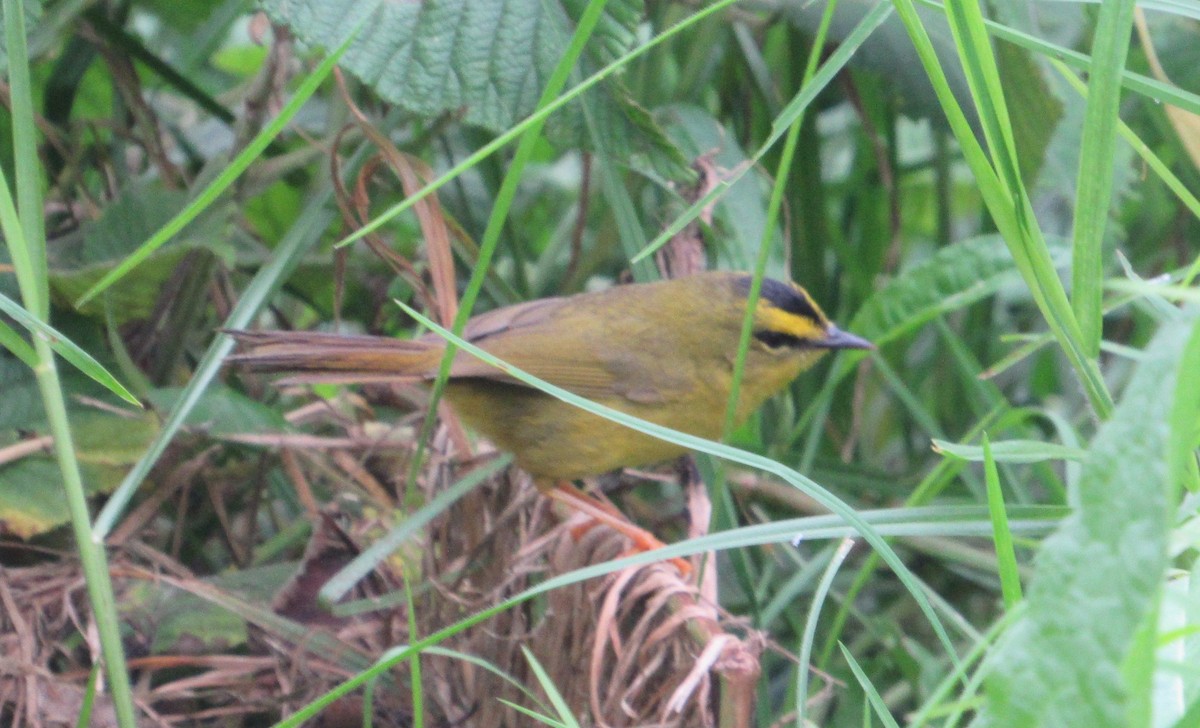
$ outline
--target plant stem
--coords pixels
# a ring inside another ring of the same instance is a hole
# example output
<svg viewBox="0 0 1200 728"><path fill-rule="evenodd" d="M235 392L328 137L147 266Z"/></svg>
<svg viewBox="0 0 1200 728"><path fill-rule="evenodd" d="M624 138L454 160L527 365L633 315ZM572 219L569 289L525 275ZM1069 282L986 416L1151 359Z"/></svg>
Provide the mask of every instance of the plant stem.
<svg viewBox="0 0 1200 728"><path fill-rule="evenodd" d="M120 632L115 598L103 545L93 539L87 499L66 414L66 408L54 359L49 344L40 337L34 337L34 345L40 361L35 371L53 438L55 455L63 478L63 486L73 531L96 624L111 697L119 725L125 728L136 727L136 718Z"/></svg>

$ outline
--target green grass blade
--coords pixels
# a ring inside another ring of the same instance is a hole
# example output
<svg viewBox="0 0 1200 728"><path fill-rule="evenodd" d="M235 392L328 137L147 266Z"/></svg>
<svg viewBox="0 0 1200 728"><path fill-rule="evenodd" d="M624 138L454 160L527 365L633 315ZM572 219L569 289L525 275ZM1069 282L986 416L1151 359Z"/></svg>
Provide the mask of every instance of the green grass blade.
<svg viewBox="0 0 1200 728"><path fill-rule="evenodd" d="M10 298L0 293L0 311L8 315L27 329L33 336L43 338L52 350L83 373L129 403L141 408L141 403L111 374L89 354L53 328L37 318ZM20 351L13 351L19 355Z"/></svg>
<svg viewBox="0 0 1200 728"><path fill-rule="evenodd" d="M424 697L420 654L413 654L409 660L410 680L411 722L412 728L424 728ZM402 573L405 602L405 612L408 624L408 634L410 638L419 637L420 631L417 622L418 614L413 597L412 585L407 573ZM368 689L373 688L377 681L372 681L367 684ZM365 703L369 709L372 702L368 698Z"/></svg>
<svg viewBox="0 0 1200 728"><path fill-rule="evenodd" d="M537 712L533 710L504 699L500 699L499 702L520 713L534 720L553 728L567 728L566 724L556 720L546 715Z"/></svg>
<svg viewBox="0 0 1200 728"><path fill-rule="evenodd" d="M1094 60L1089 56L1069 48L1052 43L994 21L985 19L986 30L996 38L1041 55L1052 61L1056 61L1081 71L1089 72ZM1121 73L1121 83L1125 89L1142 95L1156 102L1171 104L1200 115L1200 94L1125 69ZM944 4L936 0L916 0L922 4L940 11L944 10Z"/></svg>
<svg viewBox="0 0 1200 728"><path fill-rule="evenodd" d="M13 160L16 185L17 208L27 252L27 266L23 272L18 265L17 271L25 304L37 319L49 319L49 299L46 248L35 241L45 241L43 199L42 194L43 172L38 153L38 134L34 124L33 91L27 59L28 54L24 11L17 0L3 2L9 91L8 96L11 105ZM10 194L5 181L5 196ZM10 238L10 250L14 246Z"/></svg>
<svg viewBox="0 0 1200 728"><path fill-rule="evenodd" d="M528 648L522 646L522 651L540 685L560 718L557 724L569 728L580 728L565 700L542 665Z"/></svg>
<svg viewBox="0 0 1200 728"><path fill-rule="evenodd" d="M1002 594L1006 608L1012 611L1022 600L1020 576L1005 504L995 460L992 456L991 448L988 436L984 433L982 442L988 502L994 533L994 540L999 567Z"/></svg>
<svg viewBox="0 0 1200 728"><path fill-rule="evenodd" d="M402 521L364 550L323 585L318 594L318 602L330 608L335 616L348 616L366 611L374 611L395 606L390 602L374 598L341 604L337 603L341 598L418 531L485 480L501 470L511 462L511 456L503 456L473 470Z"/></svg>
<svg viewBox="0 0 1200 728"><path fill-rule="evenodd" d="M895 0L898 14L906 27L962 151L964 159L971 169L983 199L1034 299L1080 380L1093 408L1102 420L1112 412L1112 399L1095 360L1087 356L1081 342L1079 327L1041 231L1037 226L1031 203L1020 178L1006 105L1000 89L995 59L986 38L978 5L961 0L947 5L947 12L990 148L997 158L989 160L955 98L927 33L921 23L912 0Z"/></svg>
<svg viewBox="0 0 1200 728"><path fill-rule="evenodd" d="M96 693L101 677L101 672L98 665L94 665L90 671L84 692L82 702L77 719L76 724L77 728L86 728L91 725L91 717L93 712Z"/></svg>
<svg viewBox="0 0 1200 728"><path fill-rule="evenodd" d="M1111 206L1121 79L1128 51L1133 19L1134 0L1111 0L1101 4L1092 49L1092 66L1090 71L1074 212L1072 283L1072 305L1082 336L1081 344L1089 357L1098 357L1102 331L1103 239Z"/></svg>
<svg viewBox="0 0 1200 728"><path fill-rule="evenodd" d="M935 452L970 462L985 462L989 457L995 462L1024 463L1033 463L1053 460L1082 461L1087 455L1086 449L1033 440L1009 440L990 443L989 447L973 446L939 440L933 440L933 448Z"/></svg>
<svg viewBox="0 0 1200 728"><path fill-rule="evenodd" d="M853 547L854 541L850 539L845 539L838 544L813 594L798 653L796 696L796 728L803 728L805 721L805 712L808 695L808 677L818 621L823 606L832 586L833 580L841 566Z"/></svg>
<svg viewBox="0 0 1200 728"><path fill-rule="evenodd" d="M856 679L867 695L869 703L886 728L901 728L887 707L885 702L865 672L844 644L840 644L841 650Z"/></svg>
<svg viewBox="0 0 1200 728"><path fill-rule="evenodd" d="M119 726L133 728L137 722L111 576L103 543L93 538L87 494L67 414L66 401L51 345L52 339L40 331L33 335L34 372L53 443L54 456L62 479L61 495L66 504L78 557L83 572L92 619L100 647L100 657L108 683L111 702ZM50 318L42 194L43 176L37 157L37 135L35 131L25 32L25 5L18 0L3 0L14 161L19 201L14 205L6 177L0 172L0 221L12 258L25 308L15 305L9 309L27 322L43 323Z"/></svg>
<svg viewBox="0 0 1200 728"><path fill-rule="evenodd" d="M6 349L32 369L37 365L36 353L32 347L8 325L0 321L0 346Z"/></svg>

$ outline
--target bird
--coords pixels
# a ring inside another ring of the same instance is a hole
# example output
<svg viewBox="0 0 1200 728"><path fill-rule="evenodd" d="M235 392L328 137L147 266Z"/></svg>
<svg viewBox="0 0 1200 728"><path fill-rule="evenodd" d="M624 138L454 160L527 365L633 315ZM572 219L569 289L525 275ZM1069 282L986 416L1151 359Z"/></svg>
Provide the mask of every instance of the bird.
<svg viewBox="0 0 1200 728"><path fill-rule="evenodd" d="M712 271L666 280L613 286L602 290L533 300L474 315L465 325L463 338L484 351L540 379L605 406L666 427L708 439L722 437L738 346L753 279L749 273ZM687 449L580 409L519 380L460 349L456 352L444 394L463 422L512 456L543 492L628 536L639 550L649 550L663 546L656 537L625 519L614 507L580 492L571 482L621 468L648 465L680 456ZM253 371L290 373L289 381L342 383L429 382L435 379L446 349L445 340L432 332L415 339L300 331L230 331L243 348L230 359ZM800 285L764 278L754 312L751 337L734 417L738 424L832 349L873 349L871 342L836 327Z"/></svg>

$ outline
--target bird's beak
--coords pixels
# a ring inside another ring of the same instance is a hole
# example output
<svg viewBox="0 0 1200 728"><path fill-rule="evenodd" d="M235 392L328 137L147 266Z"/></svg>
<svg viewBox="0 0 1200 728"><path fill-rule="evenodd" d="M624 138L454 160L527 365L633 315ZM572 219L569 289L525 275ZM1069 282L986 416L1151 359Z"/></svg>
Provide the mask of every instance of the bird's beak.
<svg viewBox="0 0 1200 728"><path fill-rule="evenodd" d="M816 347L832 349L861 349L872 350L877 347L867 340L840 329L831 323L826 329L824 338L813 343Z"/></svg>

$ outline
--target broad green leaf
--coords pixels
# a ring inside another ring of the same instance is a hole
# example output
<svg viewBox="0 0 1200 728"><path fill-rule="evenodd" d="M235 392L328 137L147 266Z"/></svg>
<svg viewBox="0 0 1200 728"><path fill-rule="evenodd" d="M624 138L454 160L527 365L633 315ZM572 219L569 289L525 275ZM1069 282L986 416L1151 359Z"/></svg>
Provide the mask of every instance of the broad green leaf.
<svg viewBox="0 0 1200 728"><path fill-rule="evenodd" d="M113 270L145 240L169 221L188 201L183 192L165 189L160 184L138 184L129 188L118 198L106 207L101 217L84 229L83 235L63 241L53 247L49 261L51 290L54 295L67 301L73 301ZM172 278L177 274L189 253L199 250L219 250L226 245L223 221L232 210L227 206L219 206L200 222L187 227L169 243L149 256L144 264L134 269L109 290L105 298L90 301L79 309L88 315L103 316L107 306L118 325L147 317L161 305L160 299Z"/></svg>
<svg viewBox="0 0 1200 728"><path fill-rule="evenodd" d="M1144 704L1145 696L1131 692L1130 686L1144 683L1126 673L1126 661L1147 623L1152 624L1167 564L1167 539L1180 468L1173 460L1180 456L1171 420L1180 384L1185 382L1187 395L1195 391L1195 371L1200 370L1200 332L1195 314L1167 323L1149 345L1115 412L1093 439L1075 496L1076 510L1043 545L1027 594L1028 612L1005 637L994 657L994 670L987 682L986 725L1018 728L1103 728L1143 724L1130 721L1132 707ZM1187 402L1189 439L1197 410L1196 401Z"/></svg>
<svg viewBox="0 0 1200 728"><path fill-rule="evenodd" d="M170 584L158 582L136 582L125 592L120 607L123 621L137 626L137 633L147 640L150 655L179 653L197 654L226 652L245 645L249 635L248 619L235 610ZM203 584L227 593L231 599L242 599L259 604L268 604L296 569L295 563L279 563L224 573L202 580Z"/></svg>
<svg viewBox="0 0 1200 728"><path fill-rule="evenodd" d="M964 241L942 249L932 257L904 271L866 301L847 328L880 346L943 314L966 306L994 293L1003 285L1014 281L1017 270L1007 247L999 236L987 235Z"/></svg>
<svg viewBox="0 0 1200 728"><path fill-rule="evenodd" d="M81 464L101 466L121 471L136 462L158 430L158 418L154 413L144 411L128 415L121 415L99 410L90 409L72 413L71 417L72 433L77 457Z"/></svg>
<svg viewBox="0 0 1200 728"><path fill-rule="evenodd" d="M203 393L184 421L186 425L212 435L256 432L281 432L290 428L286 420L279 411L228 387L217 385ZM176 405L182 393L182 388L166 388L152 391L149 395L150 401L159 412L169 411Z"/></svg>
<svg viewBox="0 0 1200 728"><path fill-rule="evenodd" d="M27 539L62 525L69 519L62 493L61 476L55 463L47 457L27 457L0 468L0 530Z"/></svg>
<svg viewBox="0 0 1200 728"><path fill-rule="evenodd" d="M127 417L93 410L73 414L71 421L77 456L89 494L105 493L114 489L130 466L137 460L158 429L157 418L149 412ZM45 452L32 454L0 468L0 531L7 531L23 538L29 538L53 529L68 522L70 515L64 498L62 476L47 447Z"/></svg>
<svg viewBox="0 0 1200 728"><path fill-rule="evenodd" d="M533 111L556 63L565 50L585 3L576 0L517 0L501 3L465 3L460 0L428 0L424 2L359 3L352 0L269 0L261 5L275 21L286 25L300 40L331 49L352 29L365 20L364 30L345 53L341 65L387 100L416 115L430 119L446 114L462 114L465 121L493 132L504 132ZM620 89L611 84L590 95L595 126L606 135L605 148L619 150L625 158L642 152L657 155L674 167L680 164L645 111L624 99ZM608 63L632 47L643 10L641 0L610 0L588 48L589 67ZM574 103L551 118L549 135L579 143L586 127L581 107Z"/></svg>
<svg viewBox="0 0 1200 728"><path fill-rule="evenodd" d="M221 8L222 2L178 2L174 0L139 0L139 9L154 14L163 22L167 23L173 31L181 33L196 33L204 23L208 21L212 15Z"/></svg>

